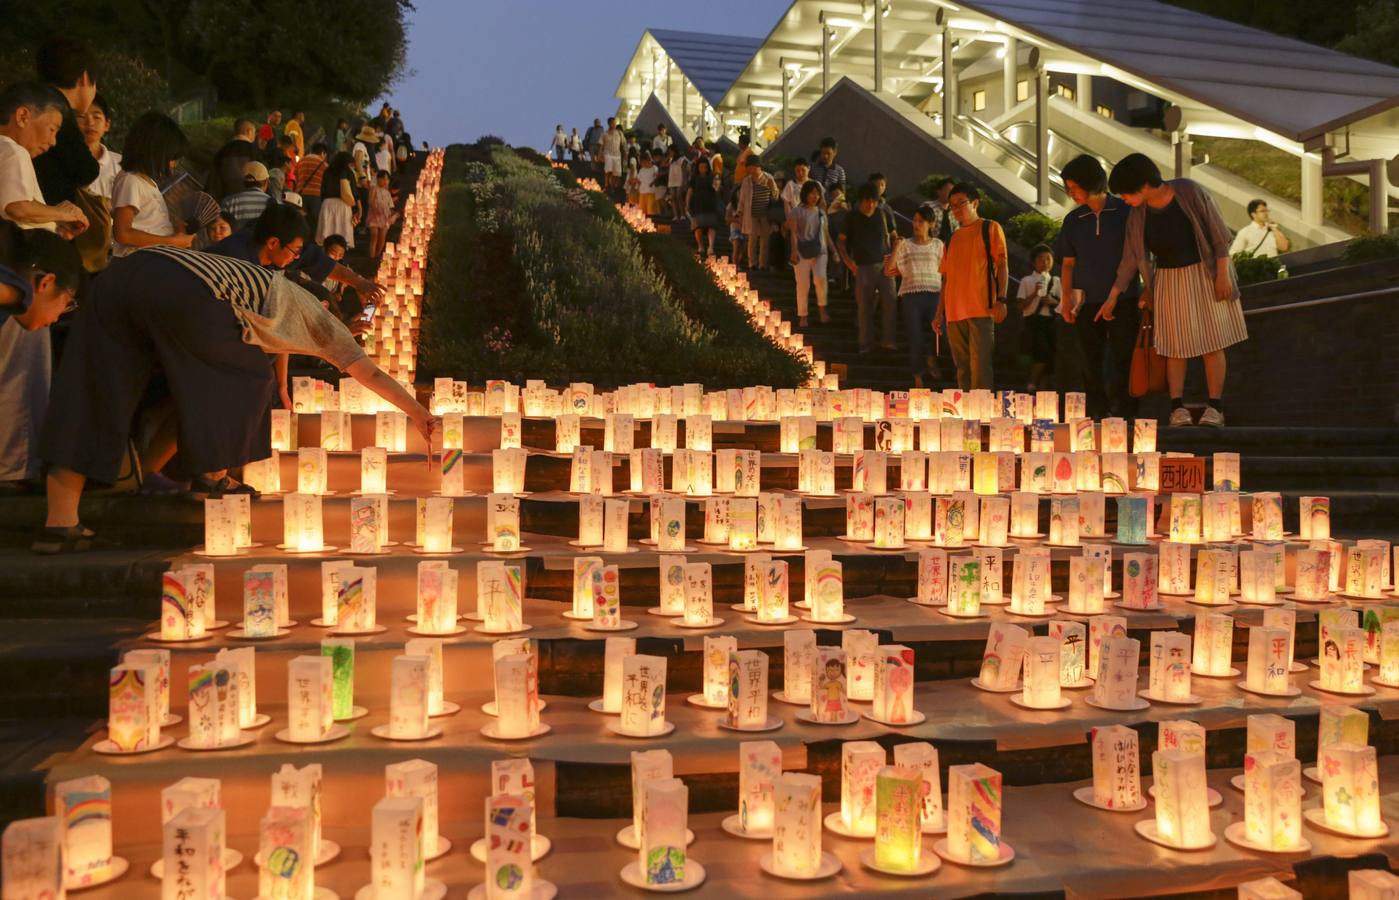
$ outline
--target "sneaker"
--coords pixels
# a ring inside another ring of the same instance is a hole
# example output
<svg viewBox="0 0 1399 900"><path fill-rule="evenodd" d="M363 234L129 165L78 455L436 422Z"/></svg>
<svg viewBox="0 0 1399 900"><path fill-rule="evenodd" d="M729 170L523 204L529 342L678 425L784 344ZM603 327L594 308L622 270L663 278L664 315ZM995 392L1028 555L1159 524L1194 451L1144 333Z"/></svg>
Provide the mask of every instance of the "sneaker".
<svg viewBox="0 0 1399 900"><path fill-rule="evenodd" d="M1211 406L1206 406L1200 417L1198 424L1202 426L1221 428L1225 426L1225 418L1222 412Z"/></svg>
<svg viewBox="0 0 1399 900"><path fill-rule="evenodd" d="M1177 427L1190 426L1194 424L1192 416L1189 410L1184 407L1180 407L1172 411L1168 421L1168 427Z"/></svg>

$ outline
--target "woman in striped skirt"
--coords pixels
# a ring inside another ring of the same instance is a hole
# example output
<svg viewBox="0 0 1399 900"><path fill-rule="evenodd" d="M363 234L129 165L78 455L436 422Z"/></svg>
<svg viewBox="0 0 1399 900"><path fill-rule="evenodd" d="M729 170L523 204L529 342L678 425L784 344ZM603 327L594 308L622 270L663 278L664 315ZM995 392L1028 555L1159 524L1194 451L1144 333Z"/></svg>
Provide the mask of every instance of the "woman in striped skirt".
<svg viewBox="0 0 1399 900"><path fill-rule="evenodd" d="M1139 273L1146 287L1139 305L1154 310L1155 348L1165 360L1172 407L1169 426L1192 425L1192 418L1182 401L1188 360L1202 358L1209 396L1199 424L1217 427L1224 426L1222 398L1226 371L1225 348L1247 339L1236 275L1229 251L1231 236L1213 199L1203 187L1189 179L1163 180L1156 164L1143 154L1130 154L1113 167L1108 186L1131 206L1117 282L1097 317L1110 320L1118 296Z"/></svg>

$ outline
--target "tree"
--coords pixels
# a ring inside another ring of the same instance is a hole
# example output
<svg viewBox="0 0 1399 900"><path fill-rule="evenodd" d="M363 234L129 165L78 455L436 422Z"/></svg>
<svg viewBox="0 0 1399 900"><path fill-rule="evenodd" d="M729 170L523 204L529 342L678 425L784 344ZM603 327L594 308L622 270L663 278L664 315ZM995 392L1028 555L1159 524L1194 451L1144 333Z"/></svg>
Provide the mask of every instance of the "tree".
<svg viewBox="0 0 1399 900"><path fill-rule="evenodd" d="M1394 0L1372 0L1362 5L1356 13L1356 29L1336 44L1335 50L1395 66L1399 64L1399 3Z"/></svg>

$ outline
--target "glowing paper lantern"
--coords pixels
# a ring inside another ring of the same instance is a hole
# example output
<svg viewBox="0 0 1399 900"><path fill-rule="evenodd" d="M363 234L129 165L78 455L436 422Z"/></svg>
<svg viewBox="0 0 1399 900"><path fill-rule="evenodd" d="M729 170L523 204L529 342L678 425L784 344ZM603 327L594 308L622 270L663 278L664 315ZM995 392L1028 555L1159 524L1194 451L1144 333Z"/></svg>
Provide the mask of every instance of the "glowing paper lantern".
<svg viewBox="0 0 1399 900"><path fill-rule="evenodd" d="M1364 663L1363 659L1364 633L1362 629L1342 626L1327 629L1321 640L1321 677L1319 687L1328 691L1353 694L1366 692L1363 675Z"/></svg>
<svg viewBox="0 0 1399 900"><path fill-rule="evenodd" d="M1119 725L1094 727L1090 735L1093 769L1092 800L1094 805L1102 808L1118 810L1133 810L1144 806L1140 782L1140 753L1138 732L1131 728Z"/></svg>
<svg viewBox="0 0 1399 900"><path fill-rule="evenodd" d="M1060 642L1056 637L1030 637L1026 643L1023 658L1023 693L1020 698L1026 707L1034 709L1056 709L1061 707L1061 679Z"/></svg>
<svg viewBox="0 0 1399 900"><path fill-rule="evenodd" d="M540 731L538 686L535 663L531 655L526 653L517 653L500 657L494 661L497 713L497 736L506 739L519 739L532 736Z"/></svg>
<svg viewBox="0 0 1399 900"><path fill-rule="evenodd" d="M945 550L934 548L920 551L918 557L918 576L916 602L926 605L946 605L948 596L948 581L949 575L947 554Z"/></svg>
<svg viewBox="0 0 1399 900"><path fill-rule="evenodd" d="M757 611L757 620L766 623L780 623L790 619L789 608L789 575L787 562L782 560L773 560L764 565L763 586Z"/></svg>
<svg viewBox="0 0 1399 900"><path fill-rule="evenodd" d="M913 707L914 679L914 652L911 648L900 645L883 645L878 647L875 663L873 691L873 718L889 723L900 724L909 723L920 716Z"/></svg>
<svg viewBox="0 0 1399 900"><path fill-rule="evenodd" d="M327 735L334 723L332 660L326 656L298 656L288 663L288 702L289 736L295 742L313 742L321 740Z"/></svg>
<svg viewBox="0 0 1399 900"><path fill-rule="evenodd" d="M851 492L846 499L846 539L857 541L874 541L874 499L871 495L860 492Z"/></svg>
<svg viewBox="0 0 1399 900"><path fill-rule="evenodd" d="M593 584L595 573L601 569L603 562L600 557L578 556L573 559L572 618L588 620L593 619Z"/></svg>
<svg viewBox="0 0 1399 900"><path fill-rule="evenodd" d="M830 724L843 723L850 719L846 686L846 652L838 647L817 646L813 661L810 714L812 719L819 723Z"/></svg>
<svg viewBox="0 0 1399 900"><path fill-rule="evenodd" d="M451 634L457 629L457 600L459 573L449 567L445 561L422 561L417 566L417 631L428 634Z"/></svg>
<svg viewBox="0 0 1399 900"><path fill-rule="evenodd" d="M979 544L997 547L1006 545L1008 536L1011 499L1004 497L987 497L982 500L979 524Z"/></svg>
<svg viewBox="0 0 1399 900"><path fill-rule="evenodd" d="M113 861L111 786L107 779L94 775L58 782L54 788L54 807L63 824L65 882L71 888L76 889L106 880L110 877ZM63 896L60 890L56 896Z"/></svg>
<svg viewBox="0 0 1399 900"><path fill-rule="evenodd" d="M998 772L980 763L948 767L948 826L947 851L949 856L958 861L974 864L998 861L1001 851L1002 775Z"/></svg>
<svg viewBox="0 0 1399 900"><path fill-rule="evenodd" d="M1213 843L1215 839L1210 827L1204 757L1184 750L1159 750L1153 753L1154 793L1156 811L1155 831L1160 840L1168 845L1186 849L1204 847Z"/></svg>
<svg viewBox="0 0 1399 900"><path fill-rule="evenodd" d="M1052 497L1051 502L1050 522L1048 540L1051 545L1066 546L1079 546L1079 502L1077 497Z"/></svg>
<svg viewBox="0 0 1399 900"><path fill-rule="evenodd" d="M636 737L655 736L668 732L672 727L665 719L665 695L666 661L663 657L635 654L623 657L623 692L619 726L621 733Z"/></svg>
<svg viewBox="0 0 1399 900"><path fill-rule="evenodd" d="M170 682L171 662L170 651L161 649L139 649L127 651L122 657L122 664L136 670L151 668L156 668L155 682L157 697L157 704L154 718L159 723L163 723L170 719ZM247 652L253 652L248 647Z"/></svg>
<svg viewBox="0 0 1399 900"><path fill-rule="evenodd" d="M604 664L604 685L602 701L602 711L611 715L620 714L624 684L624 674L623 663L626 658L635 654L636 643L634 638L608 637L605 642ZM734 640L731 638L706 638L706 648L710 640ZM726 677L722 687L727 695L727 682ZM725 676L727 676L727 658L724 667Z"/></svg>
<svg viewBox="0 0 1399 900"><path fill-rule="evenodd" d="M1190 636L1177 632L1154 631L1151 635L1148 692L1151 699L1180 703L1191 701L1191 674L1190 670L1191 642Z"/></svg>
<svg viewBox="0 0 1399 900"><path fill-rule="evenodd" d="M1016 557L1013 573L1010 606L1011 612L1022 615L1041 616L1045 614L1045 604L1050 600L1050 555L1047 548L1024 548Z"/></svg>
<svg viewBox="0 0 1399 900"><path fill-rule="evenodd" d="M923 863L922 834L920 815L921 807L922 777L919 770L886 765L877 773L875 786L876 804L876 825L874 837L874 864L878 869L911 874L919 871Z"/></svg>
<svg viewBox="0 0 1399 900"><path fill-rule="evenodd" d="M933 538L933 499L928 493L904 493L900 497L904 505L905 540L928 541Z"/></svg>
<svg viewBox="0 0 1399 900"><path fill-rule="evenodd" d="M313 856L318 856L323 851L321 800L323 780L323 773L321 764L310 764L300 769L285 763L271 778L272 806L302 810L306 813Z"/></svg>
<svg viewBox="0 0 1399 900"><path fill-rule="evenodd" d="M725 722L729 727L744 730L757 730L768 726L767 694L768 656L760 650L735 651L730 651L728 664L729 684Z"/></svg>
<svg viewBox="0 0 1399 900"><path fill-rule="evenodd" d="M1053 637L1060 642L1060 677L1061 687L1079 687L1085 684L1087 660L1087 630L1082 623L1064 620L1053 620L1048 625L1048 636Z"/></svg>
<svg viewBox="0 0 1399 900"><path fill-rule="evenodd" d="M687 877L687 832L688 788L677 778L658 778L646 781L641 785L642 803L641 814L642 826L638 830L639 867L646 885L670 885L684 883Z"/></svg>
<svg viewBox="0 0 1399 900"><path fill-rule="evenodd" d="M384 797L374 805L371 818L371 882L376 895L414 898L420 896L425 884L424 865L425 860L422 843L423 817L422 801L415 797Z"/></svg>
<svg viewBox="0 0 1399 900"><path fill-rule="evenodd" d="M1103 595L1104 577L1104 566L1102 558L1085 556L1071 557L1069 580L1069 612L1084 615L1095 615L1103 613L1105 608Z"/></svg>
<svg viewBox="0 0 1399 900"><path fill-rule="evenodd" d="M812 698L813 670L816 653L815 633L810 630L790 630L783 633L784 658L783 673L783 697L787 702L800 705L810 705ZM708 668L706 670L706 696L709 696ZM717 638L723 641L733 641L733 638ZM706 637L706 645L710 639Z"/></svg>
<svg viewBox="0 0 1399 900"><path fill-rule="evenodd" d="M965 617L976 617L980 615L981 588L981 561L973 557L951 557L950 561L947 613L954 616Z"/></svg>
<svg viewBox="0 0 1399 900"><path fill-rule="evenodd" d="M446 714L444 691L444 680L443 641L432 638L414 638L405 642L404 653L408 656L425 658L427 662L426 673L426 700L429 717L434 717Z"/></svg>
<svg viewBox="0 0 1399 900"><path fill-rule="evenodd" d="M882 746L872 741L847 741L842 745L841 766L841 802L839 821L845 832L858 837L874 837L876 830L877 815L876 794L876 778L886 762L886 753Z"/></svg>
<svg viewBox="0 0 1399 900"><path fill-rule="evenodd" d="M842 646L847 662L847 694L850 700L866 702L873 701L874 691L875 665L878 652L878 635L871 631L860 629L849 629L841 632Z"/></svg>
<svg viewBox="0 0 1399 900"><path fill-rule="evenodd" d="M159 703L160 668L154 665L122 664L111 669L109 679L108 739L114 748L123 752L131 752L153 748L160 743L160 729L163 718Z"/></svg>
<svg viewBox="0 0 1399 900"><path fill-rule="evenodd" d="M1140 644L1138 640L1125 637L1108 636L1102 640L1097 675L1093 690L1093 700L1097 706L1108 709L1129 709L1137 705L1136 690Z"/></svg>
<svg viewBox="0 0 1399 900"><path fill-rule="evenodd" d="M163 823L162 832L162 900L223 900L225 893L225 872L223 859L225 843L225 813L221 808L189 807L182 810Z"/></svg>
<svg viewBox="0 0 1399 900"><path fill-rule="evenodd" d="M1282 501L1281 494L1274 492L1257 492L1251 496L1252 512L1252 535L1255 540L1274 541L1282 541L1284 532Z"/></svg>
<svg viewBox="0 0 1399 900"><path fill-rule="evenodd" d="M323 533L322 505L320 495L304 493L284 494L284 546L295 552L319 552L325 549Z"/></svg>
<svg viewBox="0 0 1399 900"><path fill-rule="evenodd" d="M273 805L260 822L259 879L259 896L292 900L310 900L314 893L314 873L316 850L307 809Z"/></svg>
<svg viewBox="0 0 1399 900"><path fill-rule="evenodd" d="M757 510L758 502L749 498L734 498L730 505L729 548L736 551L754 551L758 545L758 515Z"/></svg>
<svg viewBox="0 0 1399 900"><path fill-rule="evenodd" d="M1348 900L1388 900L1399 888L1399 877L1389 872L1375 869L1353 870L1348 872ZM1300 898L1301 894L1295 895Z"/></svg>
<svg viewBox="0 0 1399 900"><path fill-rule="evenodd" d="M906 450L900 454L900 490L906 492L922 492L927 490L928 453L922 451L912 450Z"/></svg>
<svg viewBox="0 0 1399 900"><path fill-rule="evenodd" d="M617 565L604 565L593 571L593 627L604 630L616 630L623 627L621 616L619 571Z"/></svg>
<svg viewBox="0 0 1399 900"><path fill-rule="evenodd" d="M782 773L775 778L773 788L776 811L773 826L773 871L782 877L809 878L820 868L822 855L821 822L821 777L814 775L795 773Z"/></svg>
<svg viewBox="0 0 1399 900"><path fill-rule="evenodd" d="M3 834L3 871L3 897L8 898L54 898L60 900L65 896L64 825L62 817L56 816L16 820L7 825Z"/></svg>
<svg viewBox="0 0 1399 900"><path fill-rule="evenodd" d="M1236 673L1232 668L1233 618L1223 614L1198 613L1195 617L1193 657L1193 674L1210 677L1225 677Z"/></svg>
<svg viewBox="0 0 1399 900"><path fill-rule="evenodd" d="M1123 559L1123 607L1139 609L1151 609L1159 606L1158 588L1157 557L1146 553L1126 553Z"/></svg>
<svg viewBox="0 0 1399 900"><path fill-rule="evenodd" d="M187 745L200 749L209 749L236 744L241 736L237 677L234 671L215 662L205 665L191 665L188 670L188 692L190 716L190 734Z"/></svg>
<svg viewBox="0 0 1399 900"><path fill-rule="evenodd" d="M160 636L162 640L173 641L199 640L207 634L206 618L203 610L195 607L196 598L190 590L191 576L183 570L162 573L161 616Z"/></svg>
<svg viewBox="0 0 1399 900"><path fill-rule="evenodd" d="M740 742L739 749L739 774L738 821L740 829L747 836L765 836L773 832L775 814L775 784L782 777L780 748L772 741Z"/></svg>
<svg viewBox="0 0 1399 900"><path fill-rule="evenodd" d="M1331 535L1330 497L1302 496L1299 502L1299 525L1298 538L1304 541L1329 540Z"/></svg>
<svg viewBox="0 0 1399 900"><path fill-rule="evenodd" d="M388 764L385 769L387 797L412 798L421 808L421 834L422 852L425 858L431 859L439 855L439 845L447 842L438 835L438 769L435 764L420 759ZM492 763L493 776L496 763ZM493 777L493 783L498 781Z"/></svg>
<svg viewBox="0 0 1399 900"><path fill-rule="evenodd" d="M483 619L482 630L487 633L510 633L524 630L523 615L523 570L520 565L491 561L482 561L477 564L476 576L477 586L477 607Z"/></svg>
<svg viewBox="0 0 1399 900"><path fill-rule="evenodd" d="M1182 596L1190 594L1191 551L1189 545L1172 541L1163 541L1159 546L1159 574L1158 591L1163 595Z"/></svg>
<svg viewBox="0 0 1399 900"><path fill-rule="evenodd" d="M977 680L979 686L988 690L1000 692L1010 691L1016 686L1022 669L1024 656L1030 635L1025 629L1015 625L997 622L992 624L983 653Z"/></svg>
<svg viewBox="0 0 1399 900"><path fill-rule="evenodd" d="M1374 747L1342 742L1332 744L1319 751L1318 766L1322 781L1324 823L1332 829L1357 836L1376 836L1386 829L1380 814L1377 768L1377 752Z"/></svg>
<svg viewBox="0 0 1399 900"><path fill-rule="evenodd" d="M809 568L808 601L811 611L810 620L817 622L837 623L845 621L844 602L843 567L841 563L833 560L823 560Z"/></svg>
<svg viewBox="0 0 1399 900"><path fill-rule="evenodd" d="M1288 659L1289 635L1287 629L1262 626L1255 626L1249 629L1249 640L1246 684L1249 689L1261 693L1281 695L1293 693L1289 679L1290 664Z"/></svg>
<svg viewBox="0 0 1399 900"><path fill-rule="evenodd" d="M1370 599L1379 599L1388 583L1383 569L1387 559L1387 546L1356 546L1347 548L1345 566L1345 585L1344 592L1349 596Z"/></svg>
<svg viewBox="0 0 1399 900"><path fill-rule="evenodd" d="M1202 532L1202 502L1199 494L1173 493L1171 497L1169 533L1169 538L1173 543L1196 544L1201 542Z"/></svg>
<svg viewBox="0 0 1399 900"><path fill-rule="evenodd" d="M1197 553L1196 568L1195 603L1202 605L1229 605L1234 578L1235 562L1232 551L1219 549L1202 549Z"/></svg>

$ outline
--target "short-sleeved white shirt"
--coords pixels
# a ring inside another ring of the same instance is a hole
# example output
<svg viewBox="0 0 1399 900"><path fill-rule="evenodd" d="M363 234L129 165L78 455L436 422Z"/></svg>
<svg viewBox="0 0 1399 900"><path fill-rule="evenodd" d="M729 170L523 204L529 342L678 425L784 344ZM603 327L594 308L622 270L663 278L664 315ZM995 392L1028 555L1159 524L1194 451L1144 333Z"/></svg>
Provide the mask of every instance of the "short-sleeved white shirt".
<svg viewBox="0 0 1399 900"><path fill-rule="evenodd" d="M12 203L30 201L43 204L45 200L41 191L29 152L8 136L0 135L0 218L7 218L4 211ZM51 222L39 225L15 223L27 228L40 228L57 232L57 224Z"/></svg>
<svg viewBox="0 0 1399 900"><path fill-rule="evenodd" d="M111 201L116 179L121 170L120 165L122 156L119 152L104 147L103 154L99 159L99 175L86 189Z"/></svg>
<svg viewBox="0 0 1399 900"><path fill-rule="evenodd" d="M137 210L131 225L134 229L158 236L171 236L175 234L175 229L163 196L155 184L143 175L123 171L117 178L114 185L111 206L114 217L117 210L126 207L133 207ZM120 257L127 255L138 248L114 240L113 245L113 256Z"/></svg>

